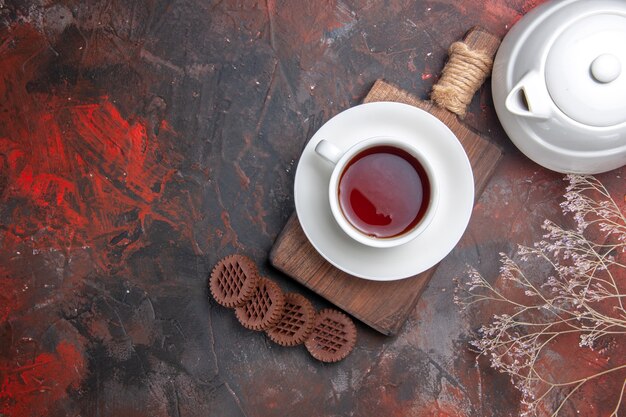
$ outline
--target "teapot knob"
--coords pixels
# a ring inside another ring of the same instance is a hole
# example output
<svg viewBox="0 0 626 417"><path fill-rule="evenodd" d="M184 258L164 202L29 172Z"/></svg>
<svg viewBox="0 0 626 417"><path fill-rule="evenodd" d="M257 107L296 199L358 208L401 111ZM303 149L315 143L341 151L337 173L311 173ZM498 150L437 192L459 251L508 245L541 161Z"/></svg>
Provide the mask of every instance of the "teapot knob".
<svg viewBox="0 0 626 417"><path fill-rule="evenodd" d="M621 64L619 60L615 55L609 54L602 54L593 61L591 65L591 73L597 82L604 83L604 84L612 82L620 76L621 72Z"/></svg>

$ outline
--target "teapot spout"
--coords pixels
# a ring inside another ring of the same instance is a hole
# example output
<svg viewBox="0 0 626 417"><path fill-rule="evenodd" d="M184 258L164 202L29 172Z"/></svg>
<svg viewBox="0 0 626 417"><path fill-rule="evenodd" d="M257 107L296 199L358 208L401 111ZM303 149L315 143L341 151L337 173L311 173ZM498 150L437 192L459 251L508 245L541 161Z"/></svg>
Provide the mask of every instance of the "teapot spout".
<svg viewBox="0 0 626 417"><path fill-rule="evenodd" d="M546 88L545 82L538 71L529 71L522 78L509 93L505 101L505 106L508 111L519 116L540 119L546 119L550 118L552 114L551 103L552 101Z"/></svg>

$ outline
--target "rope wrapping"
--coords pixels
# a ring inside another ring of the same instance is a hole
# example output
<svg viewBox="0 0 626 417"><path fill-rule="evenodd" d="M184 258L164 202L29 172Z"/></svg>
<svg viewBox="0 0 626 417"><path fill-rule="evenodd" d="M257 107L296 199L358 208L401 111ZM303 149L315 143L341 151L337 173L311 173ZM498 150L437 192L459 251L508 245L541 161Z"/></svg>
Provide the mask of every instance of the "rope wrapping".
<svg viewBox="0 0 626 417"><path fill-rule="evenodd" d="M491 72L493 61L490 57L483 52L478 50L471 50L468 45L462 42L454 42L449 49L449 60L443 70L442 75L438 83L432 87L431 99L440 106L458 115L462 118L465 116L467 108L476 92Z"/></svg>

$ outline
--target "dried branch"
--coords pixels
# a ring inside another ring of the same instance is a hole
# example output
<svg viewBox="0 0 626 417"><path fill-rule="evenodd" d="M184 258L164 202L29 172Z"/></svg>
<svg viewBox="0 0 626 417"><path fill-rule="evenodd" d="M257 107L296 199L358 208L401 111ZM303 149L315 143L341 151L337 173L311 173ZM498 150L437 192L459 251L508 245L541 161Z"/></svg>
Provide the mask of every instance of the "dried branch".
<svg viewBox="0 0 626 417"><path fill-rule="evenodd" d="M474 268L469 269L467 282L458 285L454 301L465 310L481 302L498 303L509 313L494 315L489 323L480 327L478 338L470 343L481 356L488 357L493 368L510 375L513 384L522 392L522 405L521 416L531 416L553 404L551 416L558 416L565 406L581 388L590 382L609 377L616 378L621 389L617 394L612 416L617 416L623 401L626 388L626 359L622 357L605 369L592 369L585 376L567 379L568 372L551 372L548 358L551 350L558 343L568 343L567 338L575 335L578 339L578 348L601 352L600 346L619 346L626 341L626 268L623 255L626 251L626 217L601 183L592 176L568 175L565 200L561 205L564 214L571 213L576 223L576 230L568 230L550 221L545 221L543 227L546 232L543 238L532 247L520 246L517 252L521 264L535 257L550 266L552 274L542 279L543 283L539 286L537 278L531 279L517 261L502 253L500 275L504 289L491 284ZM572 369L578 369L579 363L570 363ZM512 288L516 289L516 294L510 294Z"/></svg>

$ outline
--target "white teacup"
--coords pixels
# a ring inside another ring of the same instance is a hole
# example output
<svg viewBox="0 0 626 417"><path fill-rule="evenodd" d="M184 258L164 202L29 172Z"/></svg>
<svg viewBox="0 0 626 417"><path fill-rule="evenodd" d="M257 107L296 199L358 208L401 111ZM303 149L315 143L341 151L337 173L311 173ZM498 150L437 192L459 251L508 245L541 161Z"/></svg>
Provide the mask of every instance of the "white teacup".
<svg viewBox="0 0 626 417"><path fill-rule="evenodd" d="M425 230L434 217L439 199L439 189L436 176L431 164L419 149L406 140L390 137L373 137L359 142L346 150L340 149L326 140L320 140L315 149L316 153L334 165L329 184L329 198L331 211L338 225L349 237L362 244L379 248L388 248L402 245L412 240Z"/></svg>

